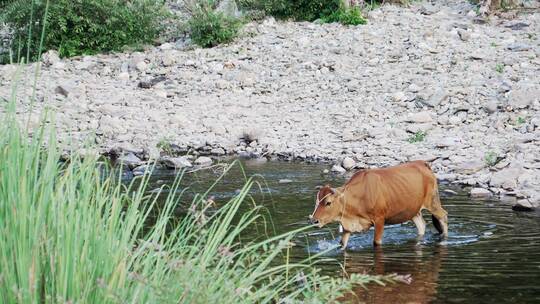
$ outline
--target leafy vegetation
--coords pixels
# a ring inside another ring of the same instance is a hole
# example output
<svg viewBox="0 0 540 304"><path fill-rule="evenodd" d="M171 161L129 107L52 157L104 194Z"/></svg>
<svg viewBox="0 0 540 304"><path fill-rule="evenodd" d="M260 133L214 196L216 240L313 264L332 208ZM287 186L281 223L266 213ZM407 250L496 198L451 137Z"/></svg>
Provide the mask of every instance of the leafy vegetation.
<svg viewBox="0 0 540 304"><path fill-rule="evenodd" d="M426 137L427 133L423 131L417 131L417 132L410 136L407 140L409 143L415 143L424 141L425 137Z"/></svg>
<svg viewBox="0 0 540 304"><path fill-rule="evenodd" d="M341 0L240 0L240 6L249 9L254 9L263 11L268 15L281 19L292 19L296 21L313 21L329 15L341 9Z"/></svg>
<svg viewBox="0 0 540 304"><path fill-rule="evenodd" d="M226 16L222 13L210 9L208 10L200 10L192 16L188 23L189 30L191 39L198 45L202 47L213 47L225 43L231 42L237 35L241 25L241 21L235 18Z"/></svg>
<svg viewBox="0 0 540 304"><path fill-rule="evenodd" d="M495 72L502 73L504 72L504 65L499 63L500 64L496 64L495 70L497 71Z"/></svg>
<svg viewBox="0 0 540 304"><path fill-rule="evenodd" d="M167 15L163 1L145 0L76 0L8 0L3 2L3 6L0 12L0 22L4 22L14 29L14 38L11 48L17 60L23 57L35 61L42 51L53 49L58 50L60 56L66 57L78 55L120 50L124 47L152 43L160 31L162 22Z"/></svg>
<svg viewBox="0 0 540 304"><path fill-rule="evenodd" d="M327 23L338 22L345 25L357 25L366 24L367 20L363 18L362 14L359 8L356 7L347 9L342 8L328 15L321 18L322 22Z"/></svg>

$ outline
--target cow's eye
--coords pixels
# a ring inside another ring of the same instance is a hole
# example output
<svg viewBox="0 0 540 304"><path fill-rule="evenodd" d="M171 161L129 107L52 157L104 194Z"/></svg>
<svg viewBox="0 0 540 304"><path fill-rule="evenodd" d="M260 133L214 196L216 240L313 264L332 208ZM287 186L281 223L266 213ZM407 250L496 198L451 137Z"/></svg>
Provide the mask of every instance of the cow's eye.
<svg viewBox="0 0 540 304"><path fill-rule="evenodd" d="M326 201L325 204L326 206L330 206L331 202L332 201Z"/></svg>

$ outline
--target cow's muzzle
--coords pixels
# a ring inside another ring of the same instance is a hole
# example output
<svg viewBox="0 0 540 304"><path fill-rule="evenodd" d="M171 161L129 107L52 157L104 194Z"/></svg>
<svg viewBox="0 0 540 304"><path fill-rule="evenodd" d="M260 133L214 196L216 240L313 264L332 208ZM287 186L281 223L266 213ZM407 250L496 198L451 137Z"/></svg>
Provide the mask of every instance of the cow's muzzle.
<svg viewBox="0 0 540 304"><path fill-rule="evenodd" d="M311 224L319 224L319 220L314 218L311 214L310 216L309 214L308 219L309 220Z"/></svg>

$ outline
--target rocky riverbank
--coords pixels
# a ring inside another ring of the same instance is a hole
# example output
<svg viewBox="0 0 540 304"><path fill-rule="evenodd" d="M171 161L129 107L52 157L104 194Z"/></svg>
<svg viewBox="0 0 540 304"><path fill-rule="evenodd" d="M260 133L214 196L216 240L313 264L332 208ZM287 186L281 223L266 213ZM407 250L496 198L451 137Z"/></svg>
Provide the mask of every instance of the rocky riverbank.
<svg viewBox="0 0 540 304"><path fill-rule="evenodd" d="M540 13L532 11L510 19L492 18L486 21L477 19L471 5L462 1L447 1L436 6L418 2L409 8L387 6L370 12L368 25L353 27L331 24L277 22L271 19L247 25L241 38L232 44L209 49L193 48L182 41L162 45L143 52L91 56L62 60L51 51L44 57L34 103L29 102L36 68L34 64L21 68L18 90L18 112L26 117L31 108L30 128L36 128L42 109L48 108L54 113L60 142L68 146L96 143L100 153L123 153L134 162L171 155L162 161L172 167L190 166L198 156L220 157L230 155L333 162L335 172L371 167L391 165L414 159L428 160L441 179L474 186L473 196L506 194L528 199L533 204L539 204L540 195ZM0 98L9 99L17 66L0 66ZM194 155L193 159L173 157L184 154ZM200 165L207 164L209 159L203 158Z"/></svg>

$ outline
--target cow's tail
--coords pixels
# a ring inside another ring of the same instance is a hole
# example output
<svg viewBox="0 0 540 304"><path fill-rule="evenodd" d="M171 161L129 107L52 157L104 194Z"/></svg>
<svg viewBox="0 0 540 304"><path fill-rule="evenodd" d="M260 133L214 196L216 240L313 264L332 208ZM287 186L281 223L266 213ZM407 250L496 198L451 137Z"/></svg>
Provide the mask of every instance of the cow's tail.
<svg viewBox="0 0 540 304"><path fill-rule="evenodd" d="M432 208L434 207L438 209L438 207L442 209L442 205L440 199L439 193L437 180L435 178L435 184L433 196L432 201ZM442 234L443 232L443 226L439 219L432 213L432 221L434 226L437 230L438 232Z"/></svg>
<svg viewBox="0 0 540 304"><path fill-rule="evenodd" d="M430 165L430 163L431 163L437 159L437 158L433 159L429 160L431 161L423 161L424 166L428 169L433 177L433 193L432 193L430 205L432 214L432 221L435 227L439 233L443 233L443 225L440 220L435 216L433 214L434 211L441 210L442 206L439 193L438 185L438 181Z"/></svg>

